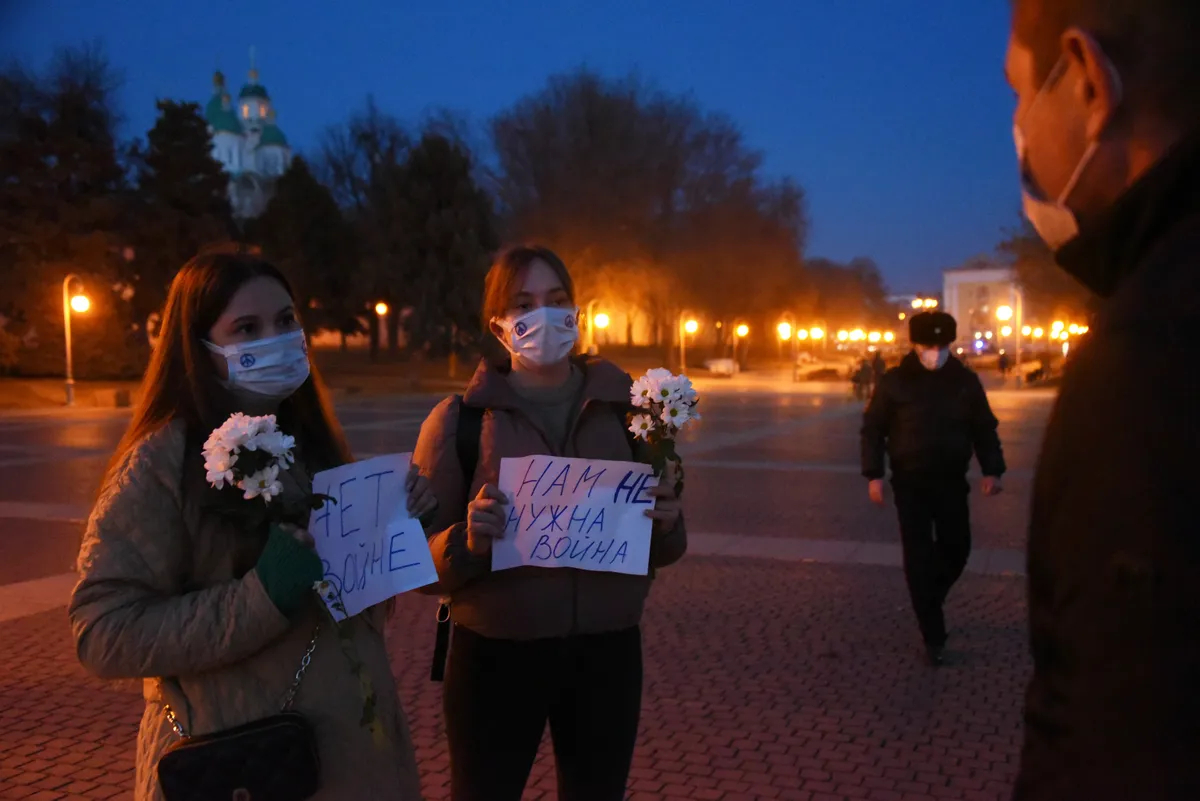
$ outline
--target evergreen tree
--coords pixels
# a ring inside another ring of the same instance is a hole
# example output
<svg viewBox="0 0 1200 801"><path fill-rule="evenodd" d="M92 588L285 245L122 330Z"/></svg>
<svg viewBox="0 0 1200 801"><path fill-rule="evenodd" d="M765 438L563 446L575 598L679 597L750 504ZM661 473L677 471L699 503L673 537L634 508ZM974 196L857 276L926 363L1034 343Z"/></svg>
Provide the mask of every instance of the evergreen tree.
<svg viewBox="0 0 1200 801"><path fill-rule="evenodd" d="M346 336L361 331L359 318L368 301L368 291L356 267L355 237L328 189L316 180L304 159L297 157L276 184L274 195L263 215L252 226L253 235L263 246L264 253L282 267L293 282L303 308L306 327L336 330Z"/></svg>
<svg viewBox="0 0 1200 801"><path fill-rule="evenodd" d="M134 308L140 321L161 308L171 280L180 267L206 245L229 238L234 231L227 188L228 176L211 154L212 145L206 122L197 104L164 100L157 103L159 115L154 127L148 132L146 145L134 148L134 158L137 168L135 259L131 265L134 276Z"/></svg>
<svg viewBox="0 0 1200 801"><path fill-rule="evenodd" d="M405 324L409 343L443 352L452 345L457 332L476 332L482 280L491 253L498 245L491 200L472 178L472 160L464 147L437 133L427 133L409 153L397 184L402 191L397 203L396 229L403 238L403 283L410 312Z"/></svg>

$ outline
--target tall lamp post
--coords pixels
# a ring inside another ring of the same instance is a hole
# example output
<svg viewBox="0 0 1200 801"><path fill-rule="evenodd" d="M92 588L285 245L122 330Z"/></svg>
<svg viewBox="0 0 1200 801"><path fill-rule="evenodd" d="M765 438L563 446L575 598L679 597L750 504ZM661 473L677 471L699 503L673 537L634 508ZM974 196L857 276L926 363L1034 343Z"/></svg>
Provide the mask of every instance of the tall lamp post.
<svg viewBox="0 0 1200 801"><path fill-rule="evenodd" d="M1023 314L1023 293L1018 289L1015 293L1015 310L1009 306L1001 306L996 311L997 318L1002 322L1012 321L1012 326L1015 337L1014 371L1016 375L1017 386L1021 384L1021 375L1019 369L1021 362L1021 339L1024 325Z"/></svg>
<svg viewBox="0 0 1200 801"><path fill-rule="evenodd" d="M793 364L796 362L796 338L794 334L799 333L794 330L793 319L791 314L784 314L784 319L777 326L777 331L779 338L779 354L782 359L784 343L788 343L791 360Z"/></svg>
<svg viewBox="0 0 1200 801"><path fill-rule="evenodd" d="M699 325L698 321L691 317L689 311L685 310L680 313L677 326L678 330L680 353L680 373L686 372L686 340L688 335L693 335L698 331Z"/></svg>
<svg viewBox="0 0 1200 801"><path fill-rule="evenodd" d="M72 312L79 313L86 313L90 307L90 300L82 293L72 296L70 287L73 280L82 284L81 278L74 274L68 274L64 279L62 287L64 325L65 345L65 384L66 406L74 406L74 388L71 325Z"/></svg>
<svg viewBox="0 0 1200 801"><path fill-rule="evenodd" d="M748 324L744 323L737 323L734 332L735 333L734 346L733 355L734 353L734 361L740 371L740 364L738 361L738 344L747 337L750 331Z"/></svg>
<svg viewBox="0 0 1200 801"><path fill-rule="evenodd" d="M605 329L610 325L611 321L608 315L602 312L597 313L593 310L599 299L591 299L585 307L585 312L587 320L587 329L586 352L590 355L597 353L598 349L596 343L596 329Z"/></svg>

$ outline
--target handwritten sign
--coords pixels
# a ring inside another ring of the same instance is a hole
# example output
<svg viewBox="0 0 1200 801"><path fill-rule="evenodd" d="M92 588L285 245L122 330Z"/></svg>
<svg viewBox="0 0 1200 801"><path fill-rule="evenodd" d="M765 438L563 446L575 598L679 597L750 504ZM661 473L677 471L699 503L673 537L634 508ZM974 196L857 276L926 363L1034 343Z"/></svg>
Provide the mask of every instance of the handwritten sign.
<svg viewBox="0 0 1200 801"><path fill-rule="evenodd" d="M499 487L509 500L504 538L492 543L492 570L497 571L521 566L568 567L593 571L646 575L648 571L652 521L643 512L654 507L655 498L650 492L657 482L648 464L546 456L501 459Z"/></svg>
<svg viewBox="0 0 1200 801"><path fill-rule="evenodd" d="M313 491L334 498L310 516L309 529L324 565L325 579L334 591L325 601L337 619L344 617L336 606L339 597L346 616L351 616L403 592L436 582L437 575L421 524L408 515L405 481L411 460L411 453L382 456L321 472L313 478Z"/></svg>

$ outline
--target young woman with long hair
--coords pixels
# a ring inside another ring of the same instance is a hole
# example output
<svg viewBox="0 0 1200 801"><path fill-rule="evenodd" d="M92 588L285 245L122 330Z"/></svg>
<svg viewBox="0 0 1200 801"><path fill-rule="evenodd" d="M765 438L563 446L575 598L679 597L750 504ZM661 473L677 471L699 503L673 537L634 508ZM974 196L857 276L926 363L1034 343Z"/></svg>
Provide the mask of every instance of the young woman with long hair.
<svg viewBox="0 0 1200 801"><path fill-rule="evenodd" d="M500 254L486 277L484 323L507 352L507 357L481 363L464 395L445 399L423 424L415 453L442 504L428 529L441 592L449 597L454 626L444 689L444 707L451 759L451 796L454 801L519 801L548 722L553 736L561 801L619 801L623 798L637 735L642 688L641 618L652 576L529 567L491 572L491 542L503 536L506 520L505 497L497 487L501 458L540 454L629 461L635 457L624 419L630 403L631 377L613 363L601 359L573 358L578 313L571 276L560 258L543 247L514 247ZM676 562L686 551L686 536L672 472L658 485L650 554L651 571Z"/></svg>
<svg viewBox="0 0 1200 801"><path fill-rule="evenodd" d="M146 706L138 735L135 798L139 801L201 798L213 776L233 775L228 758L252 760L250 784L233 788L233 799L260 797L248 786L270 780L273 798L363 799L418 799L420 792L413 748L384 647L385 609L376 606L349 620L340 635L312 588L324 573L308 533L296 525L267 524L261 500L248 501L236 489L217 490L208 484L201 450L208 435L235 412L276 415L280 429L296 439L296 465L279 475L284 491L271 504L305 503L313 473L349 462L351 454L308 352L290 286L278 269L255 255L228 248L203 254L184 265L170 286L161 331L130 426L113 457L87 527L79 558L80 579L68 608L79 657L85 668L104 679L143 678ZM436 505L426 479L409 476L409 510L427 515ZM301 780L319 763L315 789ZM285 705L288 730L273 726Z"/></svg>

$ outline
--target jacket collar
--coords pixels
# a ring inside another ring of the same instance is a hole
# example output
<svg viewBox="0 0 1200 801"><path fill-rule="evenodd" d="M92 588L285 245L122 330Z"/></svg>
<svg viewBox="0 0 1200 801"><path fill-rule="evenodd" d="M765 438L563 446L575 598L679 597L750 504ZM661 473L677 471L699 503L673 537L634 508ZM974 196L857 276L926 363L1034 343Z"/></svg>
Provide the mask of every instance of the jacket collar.
<svg viewBox="0 0 1200 801"><path fill-rule="evenodd" d="M1151 253L1152 249L1180 223L1200 211L1200 133L1185 138L1143 175L1116 203L1056 253L1056 260L1059 266L1101 297L1110 297L1132 275Z"/></svg>
<svg viewBox="0 0 1200 801"><path fill-rule="evenodd" d="M598 401L620 404L629 404L632 381L629 375L614 363L597 357L580 356L572 358L572 364L584 374L582 401ZM511 363L497 364L482 359L463 396L463 402L471 407L512 409L520 406L520 397L510 385L507 377L511 369Z"/></svg>

